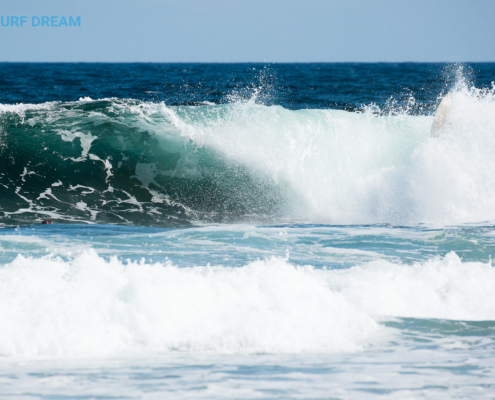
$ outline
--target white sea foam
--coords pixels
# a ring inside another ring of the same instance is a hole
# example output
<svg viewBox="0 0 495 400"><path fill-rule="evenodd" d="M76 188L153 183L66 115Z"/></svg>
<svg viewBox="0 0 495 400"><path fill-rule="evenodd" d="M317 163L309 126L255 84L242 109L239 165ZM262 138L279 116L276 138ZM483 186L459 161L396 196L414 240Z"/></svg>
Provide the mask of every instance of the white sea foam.
<svg viewBox="0 0 495 400"><path fill-rule="evenodd" d="M293 200L293 209L286 212L291 216L308 221L336 223L383 223L407 224L420 222L445 224L482 221L495 219L495 99L493 91L470 89L462 85L451 93L453 108L451 117L440 138L430 138L433 116L377 115L370 111L359 113L331 110L288 110L278 106L268 107L256 104L252 101L220 107L177 109L164 107L164 113L184 137L219 152L229 161L246 165L254 174L289 188L288 196Z"/></svg>
<svg viewBox="0 0 495 400"><path fill-rule="evenodd" d="M13 262L1 269L0 318L3 322L0 331L0 353L6 355L28 355L47 354L52 355L105 354L180 350L224 352L273 352L354 351L362 349L368 336L378 329L378 325L369 317L357 310L338 293L332 292L311 268L295 268L282 259L255 262L241 268L202 267L181 268L171 265L135 263L124 264L116 259L106 262L93 251L87 251L68 263L56 258L33 259L20 256Z"/></svg>
<svg viewBox="0 0 495 400"><path fill-rule="evenodd" d="M495 283L495 270L490 263L464 262L452 251L444 257L410 265L393 263L382 260L372 262L346 270L332 271L329 275L331 288L344 295L345 299L370 316L385 316L465 320L495 320L495 294L493 290Z"/></svg>
<svg viewBox="0 0 495 400"><path fill-rule="evenodd" d="M16 113L22 115L28 110L47 110L53 107L56 102L48 102L40 104L31 104L27 103L27 104L22 103L14 104L0 104L0 113Z"/></svg>
<svg viewBox="0 0 495 400"><path fill-rule="evenodd" d="M107 262L92 250L86 250L68 262L56 257L33 258L20 256L0 269L0 354L29 356L42 355L66 356L169 352L173 351L227 353L283 353L350 352L363 350L388 333L378 322L388 316L428 318L442 318L495 320L494 302L495 269L486 263L463 263L453 252L444 258L411 265L397 264L382 260L344 270L318 270L311 267L295 267L280 257L253 262L242 267L194 267L182 268L170 264L123 263L115 258Z"/></svg>

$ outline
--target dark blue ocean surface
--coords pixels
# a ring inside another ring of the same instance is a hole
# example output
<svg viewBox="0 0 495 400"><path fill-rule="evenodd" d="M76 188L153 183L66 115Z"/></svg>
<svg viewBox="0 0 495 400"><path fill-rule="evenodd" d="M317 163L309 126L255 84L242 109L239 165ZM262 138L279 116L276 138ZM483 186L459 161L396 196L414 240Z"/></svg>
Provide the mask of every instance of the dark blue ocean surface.
<svg viewBox="0 0 495 400"><path fill-rule="evenodd" d="M38 103L52 101L74 101L86 96L96 99L113 97L158 102L163 101L168 105L198 105L206 101L218 104L229 102L232 93L249 98L255 90L261 90L261 102L266 105L277 104L289 109L318 108L330 108L348 110L361 110L363 106L375 103L381 107L393 104L406 104L412 96L416 101L414 112L424 114L432 111L440 93L445 92L454 85L460 68L465 77L476 87L490 87L495 75L495 63L484 63L456 65L441 63L328 63L294 64L164 64L142 63L129 64L93 63L0 63L0 103L10 104L21 103Z"/></svg>

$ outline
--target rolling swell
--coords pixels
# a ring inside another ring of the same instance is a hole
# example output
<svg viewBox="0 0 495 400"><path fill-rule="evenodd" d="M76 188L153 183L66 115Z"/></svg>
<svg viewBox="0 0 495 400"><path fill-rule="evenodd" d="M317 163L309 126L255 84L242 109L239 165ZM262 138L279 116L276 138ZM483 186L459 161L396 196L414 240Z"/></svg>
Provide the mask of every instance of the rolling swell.
<svg viewBox="0 0 495 400"><path fill-rule="evenodd" d="M130 100L107 99L96 101L82 99L77 102L62 103L57 102L32 105L0 106L0 194L1 198L0 221L6 225L29 224L48 218L61 222L65 221L170 226L187 226L193 223L238 221L248 218L262 221L274 217L283 197L274 184L256 177L240 164L229 162L212 149L194 143L177 129L161 105Z"/></svg>

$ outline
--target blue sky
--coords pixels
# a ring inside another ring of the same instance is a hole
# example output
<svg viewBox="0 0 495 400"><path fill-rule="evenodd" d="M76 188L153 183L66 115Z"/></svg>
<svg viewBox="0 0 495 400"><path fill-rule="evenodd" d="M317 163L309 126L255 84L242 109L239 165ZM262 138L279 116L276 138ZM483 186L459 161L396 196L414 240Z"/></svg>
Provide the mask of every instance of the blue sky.
<svg viewBox="0 0 495 400"><path fill-rule="evenodd" d="M495 61L495 0L303 0L135 0L51 0L3 0L0 4L0 14L7 23L6 17L27 16L24 26L0 26L0 61L175 62L361 62L444 61L449 62L478 61ZM81 27L31 26L33 17L67 17L81 17Z"/></svg>

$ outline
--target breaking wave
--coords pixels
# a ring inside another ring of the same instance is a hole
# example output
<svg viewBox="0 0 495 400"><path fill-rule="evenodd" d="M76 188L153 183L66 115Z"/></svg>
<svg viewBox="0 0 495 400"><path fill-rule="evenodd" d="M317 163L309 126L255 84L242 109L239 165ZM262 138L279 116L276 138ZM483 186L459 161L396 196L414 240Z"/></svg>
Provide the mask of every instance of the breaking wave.
<svg viewBox="0 0 495 400"><path fill-rule="evenodd" d="M371 106L362 112L332 110L290 110L277 106L264 106L253 100L220 105L170 107L165 104L116 99L93 100L86 98L67 103L53 102L36 105L0 105L0 222L6 225L29 224L47 218L62 221L170 226L180 226L216 222L314 222L338 224L389 223L396 224L477 222L495 219L495 90L479 90L462 86L452 92L452 117L439 138L429 137L433 117L400 113L383 113Z"/></svg>

